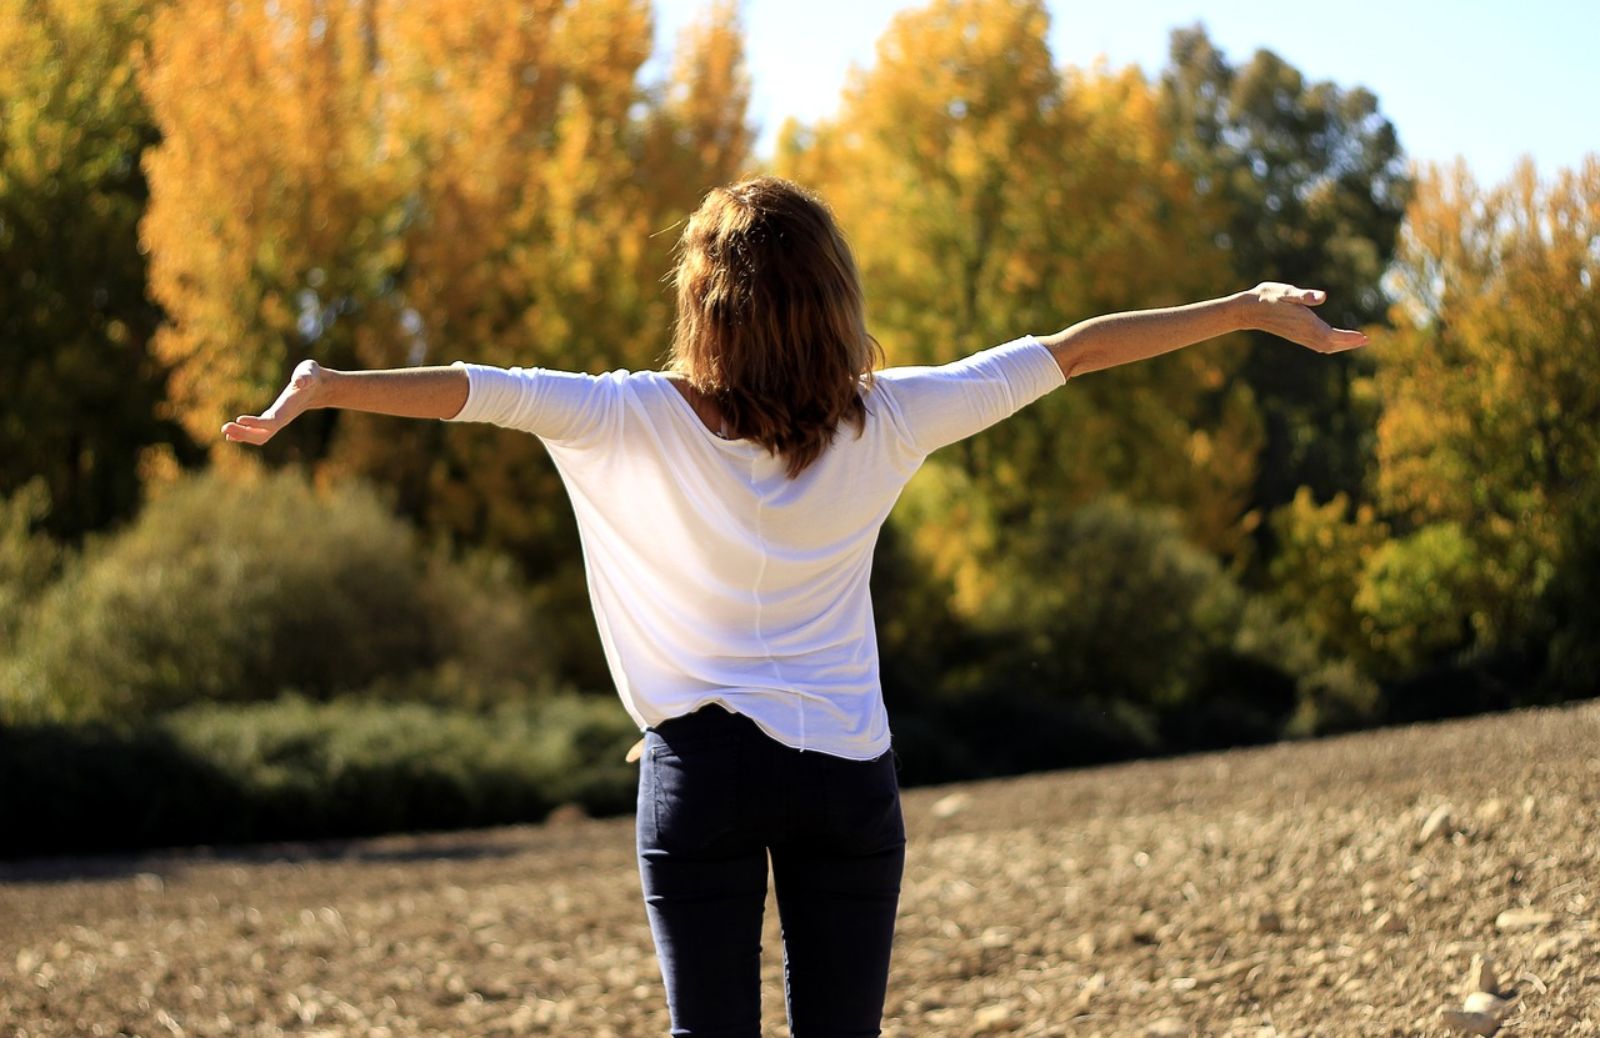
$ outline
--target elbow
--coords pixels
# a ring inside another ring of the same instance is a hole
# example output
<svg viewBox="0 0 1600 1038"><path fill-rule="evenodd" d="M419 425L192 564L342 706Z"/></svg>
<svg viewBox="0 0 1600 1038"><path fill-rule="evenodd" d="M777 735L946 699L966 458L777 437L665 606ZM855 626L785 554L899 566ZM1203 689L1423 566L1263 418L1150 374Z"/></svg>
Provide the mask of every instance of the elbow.
<svg viewBox="0 0 1600 1038"><path fill-rule="evenodd" d="M1073 378L1091 371L1099 370L1107 366L1106 359L1097 352L1088 348L1088 344L1082 339L1069 336L1064 333L1059 336L1053 336L1041 341L1048 347L1059 366L1065 379L1069 381Z"/></svg>

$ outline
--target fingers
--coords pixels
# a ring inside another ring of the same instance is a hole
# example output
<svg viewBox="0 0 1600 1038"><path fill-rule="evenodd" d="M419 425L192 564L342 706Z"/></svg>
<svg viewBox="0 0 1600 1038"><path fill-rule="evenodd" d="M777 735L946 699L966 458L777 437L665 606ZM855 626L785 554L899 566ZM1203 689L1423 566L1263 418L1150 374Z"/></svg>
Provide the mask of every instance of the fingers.
<svg viewBox="0 0 1600 1038"><path fill-rule="evenodd" d="M1363 347L1368 344L1368 337L1360 331L1330 328L1324 325L1318 331L1305 337L1285 336L1319 353L1330 354Z"/></svg>
<svg viewBox="0 0 1600 1038"><path fill-rule="evenodd" d="M1262 282L1254 291L1262 301L1270 303L1295 303L1307 306L1317 306L1326 301L1326 291L1318 289L1306 289L1280 282Z"/></svg>
<svg viewBox="0 0 1600 1038"><path fill-rule="evenodd" d="M1333 351L1347 350L1361 347L1368 343L1368 337L1360 331L1343 329L1332 330L1328 338Z"/></svg>
<svg viewBox="0 0 1600 1038"><path fill-rule="evenodd" d="M255 416L240 416L233 421L224 424L221 431L225 439L231 442L236 442L259 446L271 439L279 427L279 423L271 422Z"/></svg>

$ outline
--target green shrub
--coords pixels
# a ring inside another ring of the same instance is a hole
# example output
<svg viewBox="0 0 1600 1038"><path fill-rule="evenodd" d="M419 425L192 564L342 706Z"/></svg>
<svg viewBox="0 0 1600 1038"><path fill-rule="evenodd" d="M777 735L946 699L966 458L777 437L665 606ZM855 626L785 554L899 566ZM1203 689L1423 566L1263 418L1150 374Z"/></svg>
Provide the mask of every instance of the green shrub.
<svg viewBox="0 0 1600 1038"><path fill-rule="evenodd" d="M979 622L995 640L1005 682L1028 682L1062 696L1121 701L1158 709L1182 704L1191 694L1204 657L1215 647L1226 645L1244 596L1211 555L1187 542L1171 513L1139 508L1112 497L1063 515L1039 512L1006 541L998 568L1000 578Z"/></svg>
<svg viewBox="0 0 1600 1038"><path fill-rule="evenodd" d="M7 498L0 499L0 655L9 653L19 632L25 610L55 577L61 558L60 549L53 540L36 528L49 512L49 494L43 478L34 478Z"/></svg>
<svg viewBox="0 0 1600 1038"><path fill-rule="evenodd" d="M127 849L209 841L212 830L219 835L247 818L246 806L228 775L192 754L164 729L153 725L134 729L95 723L80 725L0 723L0 858Z"/></svg>
<svg viewBox="0 0 1600 1038"><path fill-rule="evenodd" d="M1574 502L1565 519L1563 553L1552 580L1543 591L1520 639L1524 656L1543 657L1531 700L1545 702L1600 696L1600 570L1600 479L1596 479Z"/></svg>
<svg viewBox="0 0 1600 1038"><path fill-rule="evenodd" d="M540 675L541 653L528 647L537 628L512 575L487 560L458 566L423 554L409 529L369 492L355 485L317 494L297 474L285 472L242 482L211 473L186 481L154 499L127 530L90 548L31 610L22 628L9 682L0 693L0 714L16 719L129 719L195 702L236 702L271 698L287 687L320 699L390 679L414 690L433 676L468 699L504 698L504 684L520 685Z"/></svg>
<svg viewBox="0 0 1600 1038"><path fill-rule="evenodd" d="M1329 651L1366 665L1374 656L1373 645L1355 601L1367 561L1390 539L1390 525L1378 519L1371 505L1352 506L1347 494L1339 493L1326 503L1318 506L1309 487L1301 486L1292 501L1274 510L1268 522L1275 548L1268 567L1275 599L1310 630Z"/></svg>
<svg viewBox="0 0 1600 1038"><path fill-rule="evenodd" d="M1298 700L1297 709L1285 728L1285 734L1296 738L1355 730L1370 726L1384 718L1385 702L1378 683L1349 659L1325 661L1299 679L1297 684Z"/></svg>
<svg viewBox="0 0 1600 1038"><path fill-rule="evenodd" d="M1377 716L1376 687L1330 659L1302 618L1284 614L1266 598L1245 593L1214 557L1185 539L1175 515L1110 497L1065 516L1038 513L1008 538L998 554L995 589L975 625L985 645L947 663L946 680L961 691L953 701L978 705L949 729L972 761L1007 761L1006 770L1074 764L1120 756L1268 741L1283 737L1296 717L1312 731ZM1013 714L1017 724L990 726L984 718ZM922 709L932 719L944 708Z"/></svg>
<svg viewBox="0 0 1600 1038"><path fill-rule="evenodd" d="M1377 654L1375 664L1386 676L1399 677L1416 672L1430 663L1471 645L1475 641L1474 606L1486 592L1481 578L1482 562L1476 545L1457 523L1438 523L1424 526L1403 538L1385 542L1366 561L1354 603Z"/></svg>
<svg viewBox="0 0 1600 1038"><path fill-rule="evenodd" d="M615 698L566 695L479 713L430 706L351 700L323 704L292 695L266 704L192 706L141 725L0 725L0 857L191 844L316 838L536 821L557 803L576 803L593 815L626 812L634 802L637 771L623 757L638 733Z"/></svg>

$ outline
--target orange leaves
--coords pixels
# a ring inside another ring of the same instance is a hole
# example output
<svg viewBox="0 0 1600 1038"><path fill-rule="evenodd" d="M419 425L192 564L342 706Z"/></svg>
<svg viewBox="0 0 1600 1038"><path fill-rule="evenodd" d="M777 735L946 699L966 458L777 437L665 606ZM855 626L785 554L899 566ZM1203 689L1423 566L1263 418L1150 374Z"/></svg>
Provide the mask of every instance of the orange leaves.
<svg viewBox="0 0 1600 1038"><path fill-rule="evenodd" d="M650 365L664 347L671 306L660 286L668 244L650 238L749 161L748 84L733 8L723 4L688 38L672 84L652 88L638 80L653 41L647 0L534 0L365 0L330 6L315 0L179 0L158 22L143 83L164 138L149 160L153 200L143 229L154 259L153 289L171 317L157 348L173 367L173 404L195 435L211 443L219 420L259 401L297 360L310 355L336 366L390 366L454 360L580 368ZM482 498L501 489L499 475L418 457L421 438L445 436L435 429L376 434L370 421L344 416L303 434L303 453L398 483L404 507L451 516L488 516L505 542L523 542L548 525L504 513L543 507L551 487L521 491L491 510ZM527 443L507 452L505 477L537 455ZM473 451L473 431L450 430L448 450Z"/></svg>
<svg viewBox="0 0 1600 1038"><path fill-rule="evenodd" d="M1002 0L939 0L898 15L878 46L876 62L852 78L837 116L814 127L787 127L778 148L777 170L818 188L836 209L862 266L871 325L895 364L940 362L1027 332L1045 333L1098 313L1175 303L1232 289L1226 261L1210 242L1214 216L1197 203L1187 176L1172 159L1171 135L1161 122L1155 91L1136 69L1057 70L1047 43L1048 16L1043 3ZM1262 431L1247 390L1226 388L1238 359L1238 344L1212 344L1131 370L1102 374L1039 404L958 454L1002 516L1025 507L1068 509L1114 486L1140 501L1179 505L1195 539L1222 553L1240 549ZM1207 396L1227 396L1209 409L1201 404Z"/></svg>
<svg viewBox="0 0 1600 1038"><path fill-rule="evenodd" d="M652 365L665 344L671 303L659 285L669 243L649 237L749 159L741 53L729 10L709 20L701 33L716 61L685 56L677 95L638 82L652 41L646 0L364 0L331 6L310 0L179 0L158 23L142 79L163 139L148 160L153 196L142 230L153 261L152 288L169 316L157 347L173 371L168 387L173 408L196 437L211 443L220 419L261 404L297 360L310 356L337 367L373 367L469 360L582 369ZM390 488L398 506L435 532L505 549L544 573L576 555L558 481L535 442L482 429L445 428L352 415L318 415L275 453L315 461L324 474L364 475ZM562 570L557 585L581 592L580 574ZM654 131L669 120L690 126L682 137Z"/></svg>
<svg viewBox="0 0 1600 1038"><path fill-rule="evenodd" d="M367 288L379 273L362 267L352 243L371 240L370 225L392 191L374 160L370 126L348 116L373 104L375 86L360 66L369 4L329 7L304 0L273 4L255 0L235 5L174 4L157 15L141 83L164 141L145 158L153 195L141 231L151 250L151 290L170 315L154 344L157 354L174 369L170 399L192 435L204 443L213 440L220 418L242 409L271 388L299 353L294 340L311 338L301 328L328 324L326 308ZM307 282L313 270L335 273L325 292ZM322 354L329 359L349 357L347 350Z"/></svg>
<svg viewBox="0 0 1600 1038"><path fill-rule="evenodd" d="M1475 621L1485 632L1511 629L1514 614L1539 593L1564 551L1564 517L1600 477L1600 356L1593 347L1600 322L1600 157L1592 156L1582 166L1541 182L1531 163L1522 163L1505 183L1481 188L1463 167L1424 169L1408 217L1392 281L1398 329L1375 342L1376 382L1386 408L1378 428L1378 490L1385 508L1418 524L1452 524L1479 547L1483 575Z"/></svg>

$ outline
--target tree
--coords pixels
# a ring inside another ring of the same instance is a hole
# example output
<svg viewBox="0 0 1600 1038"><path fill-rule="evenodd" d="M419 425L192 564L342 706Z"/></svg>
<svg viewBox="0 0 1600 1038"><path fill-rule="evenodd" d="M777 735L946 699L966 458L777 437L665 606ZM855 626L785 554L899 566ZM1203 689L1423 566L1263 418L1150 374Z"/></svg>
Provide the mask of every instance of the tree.
<svg viewBox="0 0 1600 1038"><path fill-rule="evenodd" d="M1592 531L1576 531L1568 520L1600 484L1600 356L1593 347L1600 338L1600 156L1591 155L1578 167L1541 182L1531 161L1521 162L1506 182L1485 191L1460 162L1450 169L1424 169L1408 218L1394 274L1396 332L1373 342L1384 414L1379 427L1377 488L1382 506L1411 530L1452 524L1476 549L1478 579L1469 606L1474 640L1491 646L1519 629L1529 608Z"/></svg>
<svg viewBox="0 0 1600 1038"><path fill-rule="evenodd" d="M0 390L7 401L0 422L0 497L8 496L39 475L46 489L37 520L55 535L73 539L128 516L140 502L140 464L186 452L180 433L158 413L165 375L149 348L162 311L146 298L146 255L136 230L148 193L139 158L159 137L133 77L157 4L115 0L20 0L0 8L0 186Z"/></svg>
<svg viewBox="0 0 1600 1038"><path fill-rule="evenodd" d="M1136 70L1057 71L1047 44L1048 16L1042 2L938 0L898 16L878 45L876 62L851 80L838 115L811 127L786 126L779 145L778 171L816 187L833 205L855 249L865 279L870 323L894 364L941 362L1029 332L1044 333L1100 312L1181 302L1231 287L1207 230L1214 220L1175 161L1153 91ZM1247 390L1229 383L1235 347L1218 343L1096 375L1042 402L1028 413L938 456L907 492L919 521L905 538L955 583L958 607L971 613L993 588L995 571L983 549L1037 508L1064 512L1115 489L1139 501L1180 506L1190 536L1225 555L1239 548L1249 524L1243 495L1253 480L1259 430Z"/></svg>
<svg viewBox="0 0 1600 1038"><path fill-rule="evenodd" d="M686 35L673 76L661 86L639 83L653 41L647 0L514 4L483 0L364 0L331 8L318 0L181 0L158 22L146 89L166 139L149 162L155 195L145 229L155 254L154 289L172 316L157 345L173 368L173 405L197 439L215 445L220 421L269 398L292 363L309 355L333 366L375 367L465 360L586 370L654 365L667 346L672 302L662 285L671 239L660 234L748 161L747 83L734 8L718 4ZM433 533L512 552L571 623L578 679L602 683L603 665L586 612L576 533L557 475L535 440L490 429L395 422L373 416L321 414L294 431L279 457L309 460L324 479L363 475L391 488L398 506Z"/></svg>
<svg viewBox="0 0 1600 1038"><path fill-rule="evenodd" d="M173 409L197 443L214 444L220 423L272 391L290 360L310 352L331 363L348 365L357 358L356 327L362 323L400 339L381 303L398 261L384 239L398 190L379 155L377 135L356 114L375 107L373 1L330 8L314 0L248 1L238 4L174 3L158 14L141 83L164 139L145 158L153 196L141 230L151 254L151 289L169 316L155 339L155 350L172 369L169 396ZM323 427L299 433L301 452L315 455L328 431Z"/></svg>
<svg viewBox="0 0 1600 1038"><path fill-rule="evenodd" d="M1485 190L1462 164L1421 169L1390 278L1392 330L1373 337L1376 391L1382 403L1373 484L1376 500L1353 510L1343 494L1318 507L1306 487L1272 518L1279 548L1270 568L1279 598L1304 615L1326 645L1391 681L1417 680L1418 703L1396 702L1401 709L1458 713L1463 702L1491 703L1591 693L1600 683L1589 644L1596 609L1587 569L1600 524L1600 361L1593 348L1600 321L1600 157L1590 156L1582 166L1541 182L1531 162L1521 163L1506 182Z"/></svg>
<svg viewBox="0 0 1600 1038"><path fill-rule="evenodd" d="M1337 327L1358 327L1382 319L1386 308L1379 281L1391 258L1410 188L1396 132L1369 90L1308 81L1298 70L1270 51L1260 50L1244 66L1232 66L1198 25L1172 33L1169 64L1161 79L1162 120L1174 137L1174 153L1195 181L1197 194L1221 207L1213 237L1242 283L1269 279L1322 288L1329 292L1324 317ZM1252 389L1267 432L1250 503L1264 513L1289 502L1303 484L1320 500L1342 492L1358 504L1367 499L1366 475L1372 468L1376 409L1358 383L1371 375L1373 351L1353 351L1332 357L1288 353L1264 335L1252 335L1239 374Z"/></svg>

